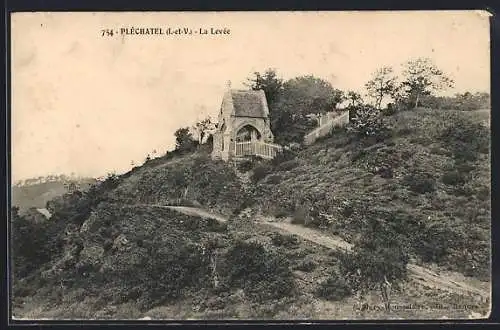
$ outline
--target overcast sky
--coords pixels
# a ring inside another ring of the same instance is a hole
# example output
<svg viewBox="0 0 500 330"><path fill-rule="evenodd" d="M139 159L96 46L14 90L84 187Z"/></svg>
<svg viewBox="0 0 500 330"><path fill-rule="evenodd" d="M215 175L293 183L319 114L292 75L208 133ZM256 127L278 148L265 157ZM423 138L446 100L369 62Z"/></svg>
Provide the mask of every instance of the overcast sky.
<svg viewBox="0 0 500 330"><path fill-rule="evenodd" d="M309 74L328 80L334 87L344 90L352 89L360 91L374 70L384 65L398 67L410 58L429 57L456 81L456 88L447 93L470 91L490 91L489 31L488 15L484 12L457 12L401 12L191 13L19 13L12 16L12 174L14 180L49 174L74 173L85 176L100 176L110 172L120 173L130 169L132 161L142 163L147 154L155 149L162 153L174 146L173 131L209 114L216 116L226 83L230 79L234 88L240 88L252 72L274 67L284 79ZM194 29L229 28L231 34L223 36L101 36L101 28L119 29L123 27L185 27Z"/></svg>

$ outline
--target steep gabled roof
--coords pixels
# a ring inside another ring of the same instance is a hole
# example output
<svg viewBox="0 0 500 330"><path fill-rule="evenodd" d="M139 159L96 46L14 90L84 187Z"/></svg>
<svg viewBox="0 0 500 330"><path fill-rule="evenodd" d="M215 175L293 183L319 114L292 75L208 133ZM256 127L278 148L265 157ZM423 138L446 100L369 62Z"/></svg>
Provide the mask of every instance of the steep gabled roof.
<svg viewBox="0 0 500 330"><path fill-rule="evenodd" d="M267 112L265 108L265 95L263 101L263 93L260 91L251 91L235 90L231 90L231 93L234 110L234 115L241 117L252 117L263 118L267 117Z"/></svg>

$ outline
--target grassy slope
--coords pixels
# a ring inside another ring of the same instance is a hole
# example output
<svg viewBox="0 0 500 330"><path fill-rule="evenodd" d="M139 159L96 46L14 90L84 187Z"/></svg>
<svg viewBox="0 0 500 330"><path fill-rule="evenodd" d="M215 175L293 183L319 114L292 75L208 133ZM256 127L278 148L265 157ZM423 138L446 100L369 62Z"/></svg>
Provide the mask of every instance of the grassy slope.
<svg viewBox="0 0 500 330"><path fill-rule="evenodd" d="M358 235L366 224L364 213L369 209L376 217L383 218L390 225L406 221L407 236L419 234L410 229L419 225L428 229L445 227L464 244L448 249L451 257L441 262L448 267L487 280L490 267L489 260L490 224L491 220L490 205L490 160L488 142L480 148L476 159L460 163L455 160L457 151L452 143L444 142L440 136L445 129L451 125L450 116L471 116L475 120L483 118L471 113L434 112L430 110L421 110L414 112L404 112L388 118L393 128L393 137L382 142L363 144L341 131L301 151L298 156L298 165L291 170L277 172L282 177L279 184L259 184L270 195L263 200L265 211L276 214L287 214L294 209L294 203L301 204L318 212L330 215L313 225L340 236L355 244ZM427 193L413 193L404 178L415 173L422 173L435 183L435 190ZM452 185L443 183L443 174L458 171L467 177L465 184ZM388 176L376 170L389 166L393 174ZM461 255L465 247L471 255ZM398 215L391 219L386 214ZM460 148L467 149L467 143Z"/></svg>
<svg viewBox="0 0 500 330"><path fill-rule="evenodd" d="M468 236L465 241L482 259L489 250L489 189L486 197L477 192L489 188L489 155L481 154L472 164L469 196L457 196L456 187L447 186L440 181L441 174L454 166L452 150L437 142L436 137L446 119L444 115L423 111L418 113L406 112L393 117L394 137L380 144L362 145L342 131L299 152L298 165L289 170L275 171L271 174L281 176L281 183L267 183L265 178L250 192L241 185L233 169L221 162L213 162L204 154L155 159L121 177L119 186L107 192L107 201L100 204L82 226L74 229L75 237L66 241L65 253L35 276L45 275L36 295L17 299L16 310L26 315L32 314L39 317L83 317L137 318L146 315L165 318L260 318L264 317L287 318L367 318L388 317L382 312L355 313L352 309L355 299L350 297L335 303L319 300L313 295L319 283L336 268L336 256L319 247L300 241L289 246L273 243L271 230L254 227L251 222L234 217L227 231L212 233L206 228L186 228L179 221L196 222L200 220L170 212L131 206L140 203L167 204L193 202L229 215L245 207L245 201L254 199L253 207L271 214L293 214L294 204L306 204L332 217L321 223L321 229L342 236L353 243L364 225L357 213L366 208L402 213L425 222L435 220L455 225L458 232L476 235L475 240ZM147 245L158 246L169 239L198 244L209 236L215 236L228 244L239 239L256 240L290 261L297 287L295 296L263 303L253 302L236 287L221 296L202 286L178 300L151 303L147 293L132 298L123 296L137 286L137 292L146 292L141 283L103 280L101 271L109 271L108 280L129 273L137 274L150 267ZM414 303L451 305L457 297L408 284L403 292L395 294L394 301L403 304ZM436 191L425 194L411 193L402 178L416 168L431 173L436 182ZM372 171L378 158L382 162L394 156L393 178L384 178ZM437 314L406 311L395 312L391 317L436 317L452 314L446 309ZM118 237L125 237L129 243L129 250L120 250ZM62 280L67 283L56 291L50 282ZM452 257L447 264L451 267L460 261L452 250ZM481 277L490 266L482 264L481 272L470 275ZM466 317L469 312L455 311L455 317ZM75 246L76 241L83 243L83 249L77 253ZM381 303L375 294L372 304ZM45 311L39 307L40 300L46 305ZM461 296L461 302L475 303ZM88 275L76 274L75 268ZM29 286L22 281L19 286ZM117 276L116 269L123 269Z"/></svg>

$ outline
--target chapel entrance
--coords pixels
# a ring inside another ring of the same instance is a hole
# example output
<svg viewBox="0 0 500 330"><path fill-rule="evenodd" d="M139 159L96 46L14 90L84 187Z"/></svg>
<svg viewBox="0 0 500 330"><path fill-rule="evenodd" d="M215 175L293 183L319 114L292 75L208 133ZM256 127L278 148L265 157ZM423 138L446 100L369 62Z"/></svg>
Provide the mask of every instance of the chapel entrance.
<svg viewBox="0 0 500 330"><path fill-rule="evenodd" d="M259 131L254 127L250 125L245 125L237 132L236 137L236 142L245 142L256 141L261 139L261 135Z"/></svg>

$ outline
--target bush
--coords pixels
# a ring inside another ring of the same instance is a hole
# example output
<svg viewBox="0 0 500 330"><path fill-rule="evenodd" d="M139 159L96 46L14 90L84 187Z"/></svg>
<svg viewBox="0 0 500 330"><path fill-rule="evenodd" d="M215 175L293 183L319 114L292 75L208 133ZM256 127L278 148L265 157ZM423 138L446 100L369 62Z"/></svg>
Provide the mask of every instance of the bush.
<svg viewBox="0 0 500 330"><path fill-rule="evenodd" d="M309 213L306 207L300 206L294 211L291 222L293 224L307 225L309 222Z"/></svg>
<svg viewBox="0 0 500 330"><path fill-rule="evenodd" d="M268 174L272 172L272 168L270 165L266 164L260 164L253 169L253 172L251 176L251 179L253 183L257 183L258 182L268 175Z"/></svg>
<svg viewBox="0 0 500 330"><path fill-rule="evenodd" d="M273 166L277 166L284 162L286 162L294 160L296 157L297 156L295 152L291 150L287 149L283 149L282 151L277 153L277 155L273 158L271 162L272 162Z"/></svg>
<svg viewBox="0 0 500 330"><path fill-rule="evenodd" d="M422 228L415 232L415 235L412 240L412 246L417 255L421 257L422 261L427 262L435 262L440 263L447 257L454 246L462 241L457 233L452 230L446 222L443 222L444 218L432 223L428 223Z"/></svg>
<svg viewBox="0 0 500 330"><path fill-rule="evenodd" d="M328 300L337 301L349 296L352 294L352 290L346 281L338 274L335 271L329 278L321 283L317 288L315 292L317 296L324 298Z"/></svg>
<svg viewBox="0 0 500 330"><path fill-rule="evenodd" d="M414 172L404 177L403 182L404 185L408 186L411 191L419 194L423 194L435 191L436 187L434 178L431 174L423 172L414 171Z"/></svg>
<svg viewBox="0 0 500 330"><path fill-rule="evenodd" d="M52 223L46 222L39 223L31 221L18 213L18 208L12 208L11 213L12 237L12 258L15 277L24 277L50 260L53 250L51 246L51 242L54 238L50 234L49 228Z"/></svg>
<svg viewBox="0 0 500 330"><path fill-rule="evenodd" d="M255 165L253 161L249 160L245 160L241 162L237 165L238 170L243 173L245 173L251 170L254 166Z"/></svg>
<svg viewBox="0 0 500 330"><path fill-rule="evenodd" d="M277 184L281 183L282 179L283 178L279 175L271 175L267 177L266 183L271 184Z"/></svg>
<svg viewBox="0 0 500 330"><path fill-rule="evenodd" d="M272 233L271 240L274 246L282 246L288 248L294 248L298 247L299 243L297 236L293 235L283 235L279 233Z"/></svg>
<svg viewBox="0 0 500 330"><path fill-rule="evenodd" d="M365 138L369 137L373 138L377 141L383 141L391 135L391 131L389 127L383 119L380 112L376 109L369 106L364 105L353 108L350 112L350 123L347 127L349 131L361 138Z"/></svg>
<svg viewBox="0 0 500 330"><path fill-rule="evenodd" d="M313 260L309 258L302 260L299 264L294 267L295 270L297 270L305 272L310 272L314 270L317 266L317 263Z"/></svg>
<svg viewBox="0 0 500 330"><path fill-rule="evenodd" d="M444 173L442 177L442 182L447 185L454 185L452 186L463 185L467 180L467 178L463 175L457 171L449 171L445 173Z"/></svg>
<svg viewBox="0 0 500 330"><path fill-rule="evenodd" d="M438 137L441 141L453 151L455 159L459 161L474 161L478 158L478 154L481 153L485 154L489 153L490 139L490 135L487 128L467 117L462 114L449 115L449 125L443 129L441 133Z"/></svg>
<svg viewBox="0 0 500 330"><path fill-rule="evenodd" d="M346 280L351 289L363 293L373 289L378 289L387 281L396 286L407 278L407 265L409 257L403 243L398 241L398 237L392 232L383 230L376 232L364 233L358 244L356 244L353 250L343 255L340 259L340 273Z"/></svg>
<svg viewBox="0 0 500 330"><path fill-rule="evenodd" d="M284 218L289 216L290 214L290 212L286 209L282 207L278 207L274 209L272 213L275 218Z"/></svg>
<svg viewBox="0 0 500 330"><path fill-rule="evenodd" d="M292 160L286 161L281 163L276 166L276 170L279 171L289 171L298 166L299 164L299 162L297 160L293 159Z"/></svg>
<svg viewBox="0 0 500 330"><path fill-rule="evenodd" d="M280 298L291 294L294 288L293 274L289 268L288 262L283 256L271 251L265 249L260 243L254 242L236 241L229 249L226 256L226 263L229 285L234 286L241 287L248 296L256 301L262 301Z"/></svg>
<svg viewBox="0 0 500 330"><path fill-rule="evenodd" d="M394 115L397 111L397 110L396 106L392 103L388 103L386 109L385 107L382 111L382 114L385 116L390 116Z"/></svg>

